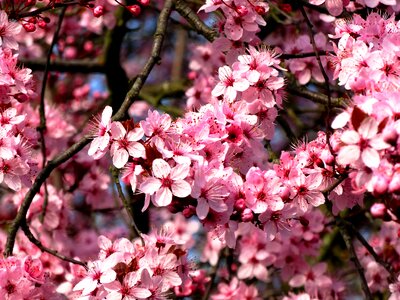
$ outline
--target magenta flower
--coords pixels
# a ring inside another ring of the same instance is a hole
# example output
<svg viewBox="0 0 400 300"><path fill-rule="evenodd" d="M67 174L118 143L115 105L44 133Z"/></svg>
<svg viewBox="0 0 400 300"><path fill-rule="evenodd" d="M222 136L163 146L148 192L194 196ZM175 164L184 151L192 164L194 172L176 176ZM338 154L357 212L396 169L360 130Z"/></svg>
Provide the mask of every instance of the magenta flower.
<svg viewBox="0 0 400 300"><path fill-rule="evenodd" d="M164 159L155 159L152 164L153 177L147 178L140 186L140 190L149 195L152 195L152 202L157 206L166 206L170 204L172 200L172 196L174 195L181 198L187 197L191 192L191 187L189 183L182 179L186 178L189 172L189 166L185 164L179 164L172 168L170 166ZM147 199L144 210L149 204Z"/></svg>

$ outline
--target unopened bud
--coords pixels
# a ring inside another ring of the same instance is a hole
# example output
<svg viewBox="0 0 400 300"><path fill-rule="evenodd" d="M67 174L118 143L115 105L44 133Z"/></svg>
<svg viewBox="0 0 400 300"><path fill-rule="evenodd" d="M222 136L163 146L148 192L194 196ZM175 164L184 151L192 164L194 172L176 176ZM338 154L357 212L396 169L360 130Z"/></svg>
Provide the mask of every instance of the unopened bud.
<svg viewBox="0 0 400 300"><path fill-rule="evenodd" d="M370 211L372 216L376 218L383 218L387 212L386 206L382 203L375 203L371 206Z"/></svg>
<svg viewBox="0 0 400 300"><path fill-rule="evenodd" d="M234 205L234 207L237 211L241 212L246 208L246 204L244 199L242 198L241 198L237 200L236 201Z"/></svg>
<svg viewBox="0 0 400 300"><path fill-rule="evenodd" d="M150 0L138 0L139 3L144 6L148 6L150 4Z"/></svg>
<svg viewBox="0 0 400 300"><path fill-rule="evenodd" d="M30 23L26 23L24 24L23 25L24 29L28 32L34 32L36 30L36 26L34 24Z"/></svg>
<svg viewBox="0 0 400 300"><path fill-rule="evenodd" d="M26 0L25 3L25 7L27 7L32 6L36 4L36 0Z"/></svg>
<svg viewBox="0 0 400 300"><path fill-rule="evenodd" d="M46 28L47 24L44 20L39 20L37 23L38 27L42 28L42 29Z"/></svg>
<svg viewBox="0 0 400 300"><path fill-rule="evenodd" d="M386 193L388 188L388 181L382 176L377 176L377 178L373 185L373 194L376 196L378 196Z"/></svg>
<svg viewBox="0 0 400 300"><path fill-rule="evenodd" d="M93 11L93 15L97 18L103 15L104 13L104 7L100 5L98 6L96 6Z"/></svg>
<svg viewBox="0 0 400 300"><path fill-rule="evenodd" d="M139 5L130 5L132 6L127 6L127 8L130 12L132 15L136 17L140 15L141 11L141 9Z"/></svg>
<svg viewBox="0 0 400 300"><path fill-rule="evenodd" d="M26 102L29 98L26 94L20 93L16 94L12 96L19 102L22 103Z"/></svg>

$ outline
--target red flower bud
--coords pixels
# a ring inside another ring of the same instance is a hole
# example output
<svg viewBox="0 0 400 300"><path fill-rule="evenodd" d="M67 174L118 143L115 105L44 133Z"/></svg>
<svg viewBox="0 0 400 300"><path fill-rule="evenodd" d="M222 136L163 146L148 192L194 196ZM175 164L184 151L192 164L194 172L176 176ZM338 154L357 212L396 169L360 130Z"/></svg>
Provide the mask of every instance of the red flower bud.
<svg viewBox="0 0 400 300"><path fill-rule="evenodd" d="M100 5L98 6L96 6L93 11L93 15L97 18L103 15L104 13L104 7Z"/></svg>
<svg viewBox="0 0 400 300"><path fill-rule="evenodd" d="M26 23L24 24L23 25L24 29L28 32L34 32L36 30L36 26L34 24L30 23Z"/></svg>
<svg viewBox="0 0 400 300"><path fill-rule="evenodd" d="M136 17L140 15L141 11L141 9L139 5L130 5L132 6L127 6L127 8L130 12L132 15Z"/></svg>

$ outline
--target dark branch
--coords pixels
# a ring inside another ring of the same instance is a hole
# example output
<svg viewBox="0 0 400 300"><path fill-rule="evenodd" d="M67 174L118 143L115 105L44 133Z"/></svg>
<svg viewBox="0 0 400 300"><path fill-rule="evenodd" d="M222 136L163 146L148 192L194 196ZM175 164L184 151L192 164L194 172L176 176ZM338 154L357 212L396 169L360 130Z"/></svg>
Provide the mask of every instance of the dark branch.
<svg viewBox="0 0 400 300"><path fill-rule="evenodd" d="M211 42L215 40L215 39L218 35L218 33L207 26L198 16L186 3L184 0L177 0L175 5L175 9L182 17L186 19L196 32L204 36L207 40Z"/></svg>
<svg viewBox="0 0 400 300"><path fill-rule="evenodd" d="M20 20L21 19L39 15L44 12L57 8L63 7L67 7L75 5L79 5L82 3L80 2L72 2L58 3L54 3L54 2L50 5L49 5L36 9L36 10L24 13L17 13L19 14L11 13L9 16L10 19Z"/></svg>
<svg viewBox="0 0 400 300"><path fill-rule="evenodd" d="M41 144L42 158L42 167L44 167L46 163L47 159L46 143L45 138L46 125L45 104L45 94L50 63L51 56L55 45L56 45L60 31L67 7L63 7L59 17L59 21L47 54L46 63L44 71L41 90L39 110L40 120L40 124L37 129L39 131ZM45 194L44 195L44 202L42 212L39 219L43 222L46 213L48 202L48 191L46 183L44 183Z"/></svg>
<svg viewBox="0 0 400 300"><path fill-rule="evenodd" d="M145 245L145 243L141 233L135 221L134 214L131 203L127 200L122 190L122 188L119 179L119 171L116 167L111 167L111 171L117 188L118 193L120 198L123 203L124 207L129 215L132 223L131 225L136 236L140 238L143 246Z"/></svg>
<svg viewBox="0 0 400 300"><path fill-rule="evenodd" d="M303 87L299 87L291 86L289 85L286 90L291 94L298 96L303 97L312 101L320 104L327 105L328 103L328 98L326 95L319 93L313 92ZM342 108L344 108L346 104L346 100L343 98L331 98L331 107Z"/></svg>
<svg viewBox="0 0 400 300"><path fill-rule="evenodd" d="M334 54L334 52L330 52L321 50L321 51L314 52L310 52L293 54L283 54L279 56L281 57L279 58L288 60L289 59L295 59L302 58L315 57L316 55L317 52L319 54L317 55L323 56L331 54Z"/></svg>
<svg viewBox="0 0 400 300"><path fill-rule="evenodd" d="M357 256L349 231L347 227L341 220L339 217L336 217L335 220L341 234L343 238L350 255L351 260L353 261L359 274L361 281L361 285L365 295L365 299L371 300L373 299L370 289L369 291L368 283L365 276L364 271L364 269L361 264Z"/></svg>
<svg viewBox="0 0 400 300"><path fill-rule="evenodd" d="M56 59L48 66L48 70L51 71L63 72L78 73L86 74L89 73L105 73L105 66L102 64L94 61L76 60L67 61L58 59ZM45 59L24 60L23 58L19 60L19 67L26 67L31 69L34 71L41 71L45 69L46 63Z"/></svg>
<svg viewBox="0 0 400 300"><path fill-rule="evenodd" d="M52 249L45 247L33 234L30 230L30 229L28 225L26 221L22 222L21 227L25 234L28 238L30 242L37 246L42 252L46 252L60 259L71 263L76 264L83 266L86 270L88 269L87 265L84 262L80 261L74 259L58 253L58 252Z"/></svg>

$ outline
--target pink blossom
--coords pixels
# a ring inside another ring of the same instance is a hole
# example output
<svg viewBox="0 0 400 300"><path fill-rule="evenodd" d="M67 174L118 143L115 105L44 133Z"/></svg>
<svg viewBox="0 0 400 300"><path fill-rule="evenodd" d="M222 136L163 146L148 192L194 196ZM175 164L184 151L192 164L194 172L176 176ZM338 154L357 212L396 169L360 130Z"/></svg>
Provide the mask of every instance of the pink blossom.
<svg viewBox="0 0 400 300"><path fill-rule="evenodd" d="M22 26L17 22L10 22L8 21L8 17L5 11L0 10L0 47L13 49L17 50L18 48L18 44L15 38L15 37L21 30Z"/></svg>
<svg viewBox="0 0 400 300"><path fill-rule="evenodd" d="M112 109L110 106L106 106L102 113L101 119L96 126L96 131L94 134L94 138L90 145L90 147L88 151L88 155L97 157L97 158L101 157L103 152L108 146L110 141L111 119L112 113Z"/></svg>
<svg viewBox="0 0 400 300"><path fill-rule="evenodd" d="M246 90L249 86L249 82L245 79L235 75L235 74L229 66L220 67L218 72L220 81L215 87L212 92L213 97L217 97L223 95L225 99L229 102L233 102L236 98L238 92L242 92Z"/></svg>
<svg viewBox="0 0 400 300"><path fill-rule="evenodd" d="M112 142L110 151L113 158L113 163L116 168L121 168L125 166L130 156L134 158L145 158L146 155L144 146L138 141L143 137L144 133L141 127L135 128L127 132L123 125L119 122L112 123L110 131L112 135L113 142Z"/></svg>
<svg viewBox="0 0 400 300"><path fill-rule="evenodd" d="M389 148L389 145L384 142L382 138L378 133L378 124L375 119L371 117L368 117L364 119L356 130L348 130L343 132L340 139L345 144L340 149L337 159L338 163L345 165L350 164L355 164L360 157L365 165L371 168L378 168L380 161L380 156L378 151Z"/></svg>
<svg viewBox="0 0 400 300"><path fill-rule="evenodd" d="M152 202L157 206L166 206L170 204L172 200L172 196L174 195L180 198L187 197L191 191L191 186L187 181L183 180L187 177L189 170L189 166L185 164L178 164L172 168L170 166L164 159L155 159L152 164L153 177L150 177L144 180L140 186L140 190L148 195L152 195ZM150 202L146 202L143 209L147 208Z"/></svg>

